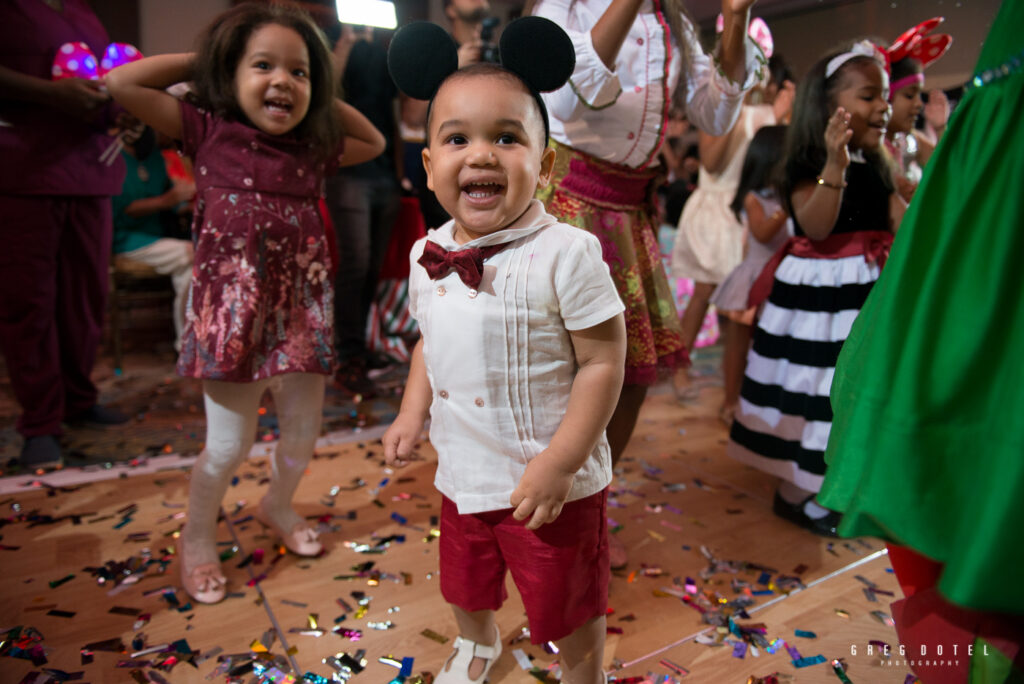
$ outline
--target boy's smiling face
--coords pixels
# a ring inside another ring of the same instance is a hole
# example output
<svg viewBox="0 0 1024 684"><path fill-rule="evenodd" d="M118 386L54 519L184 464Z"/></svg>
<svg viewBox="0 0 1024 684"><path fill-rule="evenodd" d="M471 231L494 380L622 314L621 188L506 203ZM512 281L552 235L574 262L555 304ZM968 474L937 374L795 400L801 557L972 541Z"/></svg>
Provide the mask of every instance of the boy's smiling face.
<svg viewBox="0 0 1024 684"><path fill-rule="evenodd" d="M429 123L429 143L423 154L428 187L433 190L442 206L455 220L455 238L460 244L505 228L519 218L526 210L536 190L548 184L554 163L554 151L546 146L543 121L538 106L522 84L513 77L496 74L455 75L444 83L435 97Z"/></svg>

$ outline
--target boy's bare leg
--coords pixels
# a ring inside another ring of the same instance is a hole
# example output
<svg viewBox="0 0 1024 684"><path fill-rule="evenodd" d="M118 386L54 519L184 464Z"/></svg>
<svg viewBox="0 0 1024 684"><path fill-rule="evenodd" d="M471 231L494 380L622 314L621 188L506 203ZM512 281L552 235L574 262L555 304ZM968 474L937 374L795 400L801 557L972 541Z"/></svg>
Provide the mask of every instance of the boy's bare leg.
<svg viewBox="0 0 1024 684"><path fill-rule="evenodd" d="M606 617L602 615L586 623L570 635L556 642L559 650L563 684L604 684L605 676L602 668L604 647L606 634Z"/></svg>
<svg viewBox="0 0 1024 684"><path fill-rule="evenodd" d="M495 616L495 610L484 610L469 612L451 604L459 630L459 636L484 646L494 646L496 633ZM469 668L468 675L470 679L475 680L480 676L487 664L487 658L474 657Z"/></svg>

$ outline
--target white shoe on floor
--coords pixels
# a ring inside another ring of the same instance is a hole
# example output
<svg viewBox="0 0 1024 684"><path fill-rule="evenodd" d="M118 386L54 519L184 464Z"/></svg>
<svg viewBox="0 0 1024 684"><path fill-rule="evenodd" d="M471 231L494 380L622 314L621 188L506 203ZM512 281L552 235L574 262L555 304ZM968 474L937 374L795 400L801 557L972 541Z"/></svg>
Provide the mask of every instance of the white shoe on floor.
<svg viewBox="0 0 1024 684"><path fill-rule="evenodd" d="M488 646L479 644L460 636L454 642L454 651L440 670L434 680L434 684L480 684L486 680L491 668L502 652L500 632L495 625L495 641L492 646ZM487 659L486 665L478 678L472 679L468 676L469 669L474 657Z"/></svg>

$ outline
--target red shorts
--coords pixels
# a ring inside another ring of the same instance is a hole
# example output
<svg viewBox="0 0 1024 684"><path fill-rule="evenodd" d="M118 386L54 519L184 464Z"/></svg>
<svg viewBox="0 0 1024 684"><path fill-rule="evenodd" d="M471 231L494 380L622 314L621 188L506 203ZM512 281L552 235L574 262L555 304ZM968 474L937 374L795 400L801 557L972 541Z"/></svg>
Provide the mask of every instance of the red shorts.
<svg viewBox="0 0 1024 684"><path fill-rule="evenodd" d="M606 489L594 495L565 504L558 519L535 530L526 530L524 521L515 521L512 508L476 514L460 515L454 502L443 496L440 529L440 582L442 594L446 601L466 611L497 610L508 596L505 587L506 568L510 571L524 603L534 645L558 640L568 636L592 619L606 615L610 574L608 549L606 507L607 493Z"/></svg>

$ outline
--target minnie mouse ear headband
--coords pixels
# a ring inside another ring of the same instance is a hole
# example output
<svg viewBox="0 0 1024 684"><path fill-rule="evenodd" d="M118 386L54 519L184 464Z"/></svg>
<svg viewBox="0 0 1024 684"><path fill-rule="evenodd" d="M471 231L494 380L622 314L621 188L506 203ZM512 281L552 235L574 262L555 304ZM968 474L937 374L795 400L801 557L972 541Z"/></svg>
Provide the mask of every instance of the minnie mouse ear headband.
<svg viewBox="0 0 1024 684"><path fill-rule="evenodd" d="M884 51L890 64L894 64L906 58L913 58L920 62L923 68L942 56L948 49L952 42L952 37L947 34L926 35L944 21L944 17L935 17L922 22L903 33ZM891 84L891 92L895 92L915 82L923 83L924 79L922 73L914 73L899 79Z"/></svg>
<svg viewBox="0 0 1024 684"><path fill-rule="evenodd" d="M774 49L774 44L772 35L766 22L761 17L756 17L750 21L748 29L748 34L763 52L766 60L772 56ZM724 16L720 13L716 20L716 32L721 34L724 30Z"/></svg>
<svg viewBox="0 0 1024 684"><path fill-rule="evenodd" d="M881 48L867 40L861 40L856 43L847 51L833 58L827 63L825 71L825 78L828 79L833 75L848 61L857 57L868 57L877 61L885 70L888 74L889 69L886 55Z"/></svg>
<svg viewBox="0 0 1024 684"><path fill-rule="evenodd" d="M571 40L557 24L542 17L528 16L510 22L503 30L499 45L500 67L518 77L528 89L538 104L544 121L546 140L549 132L547 112L539 93L557 90L568 81L575 67L575 51ZM426 22L414 22L403 27L393 36L388 55L388 67L392 78L399 90L413 98L432 101L438 89L447 78L458 71L458 47L449 34L438 25Z"/></svg>

